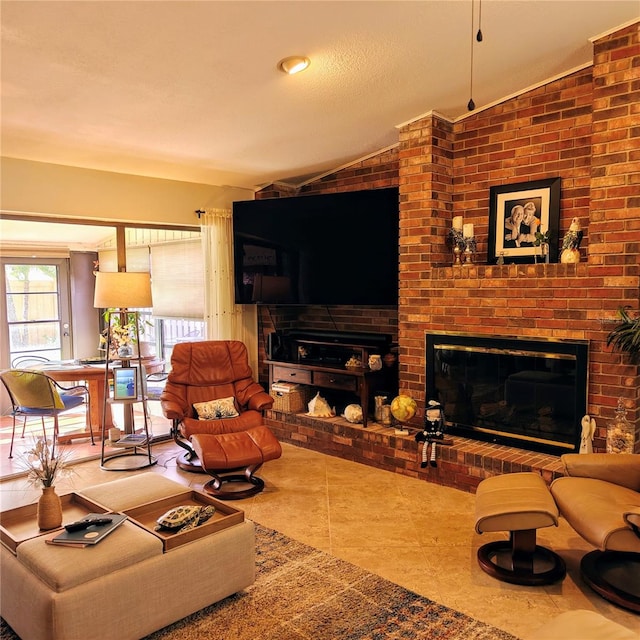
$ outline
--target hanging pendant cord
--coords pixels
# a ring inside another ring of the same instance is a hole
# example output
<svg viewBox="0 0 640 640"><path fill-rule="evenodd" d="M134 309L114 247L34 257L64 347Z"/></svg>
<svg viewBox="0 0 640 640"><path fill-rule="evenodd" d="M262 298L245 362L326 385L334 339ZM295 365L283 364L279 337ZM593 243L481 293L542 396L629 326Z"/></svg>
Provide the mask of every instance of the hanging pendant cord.
<svg viewBox="0 0 640 640"><path fill-rule="evenodd" d="M471 0L471 39L470 62L470 98L467 107L469 111L475 110L475 104L472 97L473 93L473 65L474 43L473 33L474 29L473 23L474 11L474 0Z"/></svg>

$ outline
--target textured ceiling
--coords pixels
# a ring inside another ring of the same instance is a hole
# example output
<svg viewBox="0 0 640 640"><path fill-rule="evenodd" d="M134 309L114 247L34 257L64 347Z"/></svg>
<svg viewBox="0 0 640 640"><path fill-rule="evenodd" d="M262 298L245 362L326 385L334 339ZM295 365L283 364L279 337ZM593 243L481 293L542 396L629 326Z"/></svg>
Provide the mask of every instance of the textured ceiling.
<svg viewBox="0 0 640 640"><path fill-rule="evenodd" d="M397 143L397 126L433 110L453 119L464 115L470 95L470 45L481 8L482 43L474 46L473 100L479 108L592 61L591 38L640 17L639 0L485 0L310 2L122 1L18 1L2 1L2 152L5 156L127 173L212 184L254 188L276 181L298 183ZM308 55L313 62L307 72L289 77L276 70L277 61L290 54Z"/></svg>

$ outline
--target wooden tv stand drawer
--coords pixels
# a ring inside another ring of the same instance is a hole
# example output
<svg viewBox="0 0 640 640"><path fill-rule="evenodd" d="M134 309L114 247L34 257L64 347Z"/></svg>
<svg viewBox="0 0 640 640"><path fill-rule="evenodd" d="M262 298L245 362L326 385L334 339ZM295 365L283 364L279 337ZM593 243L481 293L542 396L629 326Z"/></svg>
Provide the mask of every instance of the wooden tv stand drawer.
<svg viewBox="0 0 640 640"><path fill-rule="evenodd" d="M356 392L358 385L358 379L357 377L345 374L339 374L317 371L313 372L313 384L322 387Z"/></svg>
<svg viewBox="0 0 640 640"><path fill-rule="evenodd" d="M312 384L312 373L310 370L299 368L293 368L275 365L272 368L272 381L282 381L295 382L301 384Z"/></svg>

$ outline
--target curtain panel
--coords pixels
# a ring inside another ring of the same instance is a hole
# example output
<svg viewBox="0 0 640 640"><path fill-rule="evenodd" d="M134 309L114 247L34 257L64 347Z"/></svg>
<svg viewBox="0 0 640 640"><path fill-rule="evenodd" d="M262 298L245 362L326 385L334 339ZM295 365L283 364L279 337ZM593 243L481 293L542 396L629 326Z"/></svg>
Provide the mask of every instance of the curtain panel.
<svg viewBox="0 0 640 640"><path fill-rule="evenodd" d="M248 350L250 364L254 373L257 374L257 311L254 305L235 305L233 239L232 212L228 209L207 209L201 215L201 238L204 263L204 316L206 323L208 340L238 340L243 342Z"/></svg>

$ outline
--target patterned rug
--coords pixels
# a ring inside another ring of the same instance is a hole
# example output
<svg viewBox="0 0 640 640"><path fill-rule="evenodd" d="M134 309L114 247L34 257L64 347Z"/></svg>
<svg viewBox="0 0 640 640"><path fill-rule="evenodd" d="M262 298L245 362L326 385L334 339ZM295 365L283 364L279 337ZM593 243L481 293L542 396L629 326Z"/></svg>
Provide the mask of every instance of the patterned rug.
<svg viewBox="0 0 640 640"><path fill-rule="evenodd" d="M256 524L257 580L251 587L214 605L208 607L148 636L146 640L193 640L207 638L218 640L408 640L414 639L461 640L515 640L514 636L428 599L333 556L293 540L278 532ZM3 640L14 640L18 637L1 621L0 636Z"/></svg>

